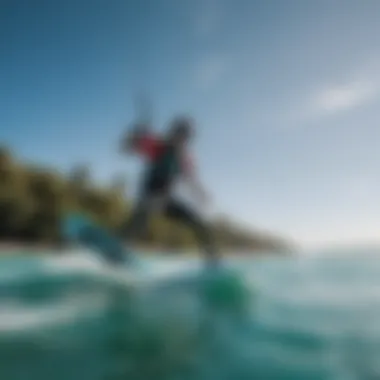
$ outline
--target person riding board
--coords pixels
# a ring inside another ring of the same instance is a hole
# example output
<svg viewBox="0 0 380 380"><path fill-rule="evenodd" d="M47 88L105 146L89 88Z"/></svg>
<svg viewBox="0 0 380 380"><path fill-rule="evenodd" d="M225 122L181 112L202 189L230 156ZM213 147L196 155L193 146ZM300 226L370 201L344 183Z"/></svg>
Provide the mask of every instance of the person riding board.
<svg viewBox="0 0 380 380"><path fill-rule="evenodd" d="M178 179L184 178L201 201L206 201L207 197L196 176L193 163L188 153L188 145L194 133L194 124L191 118L180 116L173 119L169 126L169 130L166 136L159 136L153 133L147 124L142 123L134 125L133 129L121 139L121 152L135 154L146 159L146 169L142 179L137 200L128 222L123 225L120 232L121 236L128 239L140 233L142 229L146 228L150 215L154 212L159 211L169 218L187 225L192 229L208 263L213 264L217 263L217 253L209 228L202 218L196 211L179 200L173 194L173 188Z"/></svg>

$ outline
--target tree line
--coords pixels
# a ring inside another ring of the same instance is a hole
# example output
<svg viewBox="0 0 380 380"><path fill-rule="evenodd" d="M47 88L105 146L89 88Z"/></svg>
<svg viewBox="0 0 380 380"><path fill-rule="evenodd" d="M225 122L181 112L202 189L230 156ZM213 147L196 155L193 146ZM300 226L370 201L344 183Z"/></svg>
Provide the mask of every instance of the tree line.
<svg viewBox="0 0 380 380"><path fill-rule="evenodd" d="M91 180L91 174L88 167L81 165L75 166L67 176L50 169L19 162L11 152L5 147L0 147L0 241L10 241L26 243L39 243L58 244L62 243L59 226L62 215L70 211L79 211L90 216L109 229L116 230L122 223L126 221L131 210L131 202L126 195L126 184L122 177L115 178L107 187L96 186ZM284 250L288 246L285 241L276 237L257 233L240 228L225 217L219 217L210 223L215 239L221 248L241 250ZM191 232L187 227L174 223L162 216L153 217L147 229L138 239L136 243L152 248L165 250L191 248L195 247L195 240Z"/></svg>

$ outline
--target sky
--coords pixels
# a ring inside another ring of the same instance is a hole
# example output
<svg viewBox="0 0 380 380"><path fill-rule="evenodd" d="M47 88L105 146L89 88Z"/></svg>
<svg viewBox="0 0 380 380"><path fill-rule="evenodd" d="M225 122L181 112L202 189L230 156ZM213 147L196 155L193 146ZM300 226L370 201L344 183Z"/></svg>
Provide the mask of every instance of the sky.
<svg viewBox="0 0 380 380"><path fill-rule="evenodd" d="M335 244L380 243L380 107L380 2L376 0L286 0L115 0L109 1L91 0L39 1L1 0L0 8L0 141L12 148L19 159L44 164L66 172L76 163L89 163L95 180L103 183L118 173L126 175L132 192L140 167L132 158L121 157L117 149L118 138L136 116L135 96L142 91L152 100L154 121L157 129L162 130L171 117L179 113L191 113L197 121L197 136L193 148L200 176L212 195L214 212L230 214L236 220L258 229L273 232L293 239L307 248Z"/></svg>

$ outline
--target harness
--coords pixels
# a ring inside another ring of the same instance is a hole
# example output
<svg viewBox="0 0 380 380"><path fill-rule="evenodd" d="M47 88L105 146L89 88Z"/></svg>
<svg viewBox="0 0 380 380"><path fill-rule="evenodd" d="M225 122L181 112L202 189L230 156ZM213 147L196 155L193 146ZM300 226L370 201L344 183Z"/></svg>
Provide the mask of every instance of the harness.
<svg viewBox="0 0 380 380"><path fill-rule="evenodd" d="M176 178L181 172L181 160L178 152L175 147L169 144L164 144L157 155L148 165L144 178L145 178L143 187L145 191L152 192L159 192L168 191Z"/></svg>

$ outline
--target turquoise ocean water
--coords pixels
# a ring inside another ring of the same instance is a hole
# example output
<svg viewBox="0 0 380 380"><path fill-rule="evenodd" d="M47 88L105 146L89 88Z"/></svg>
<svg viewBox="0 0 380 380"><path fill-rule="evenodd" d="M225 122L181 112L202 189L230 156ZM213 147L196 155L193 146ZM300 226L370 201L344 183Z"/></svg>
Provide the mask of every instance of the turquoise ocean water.
<svg viewBox="0 0 380 380"><path fill-rule="evenodd" d="M249 292L241 303L206 304L191 280L201 264L195 260L159 257L145 260L143 275L109 272L87 252L70 252L40 256L9 256L2 254L0 269L0 380L116 380L122 379L209 380L267 380L380 380L380 251L369 250L348 253L343 252L304 257L237 258L228 262L244 280Z"/></svg>

